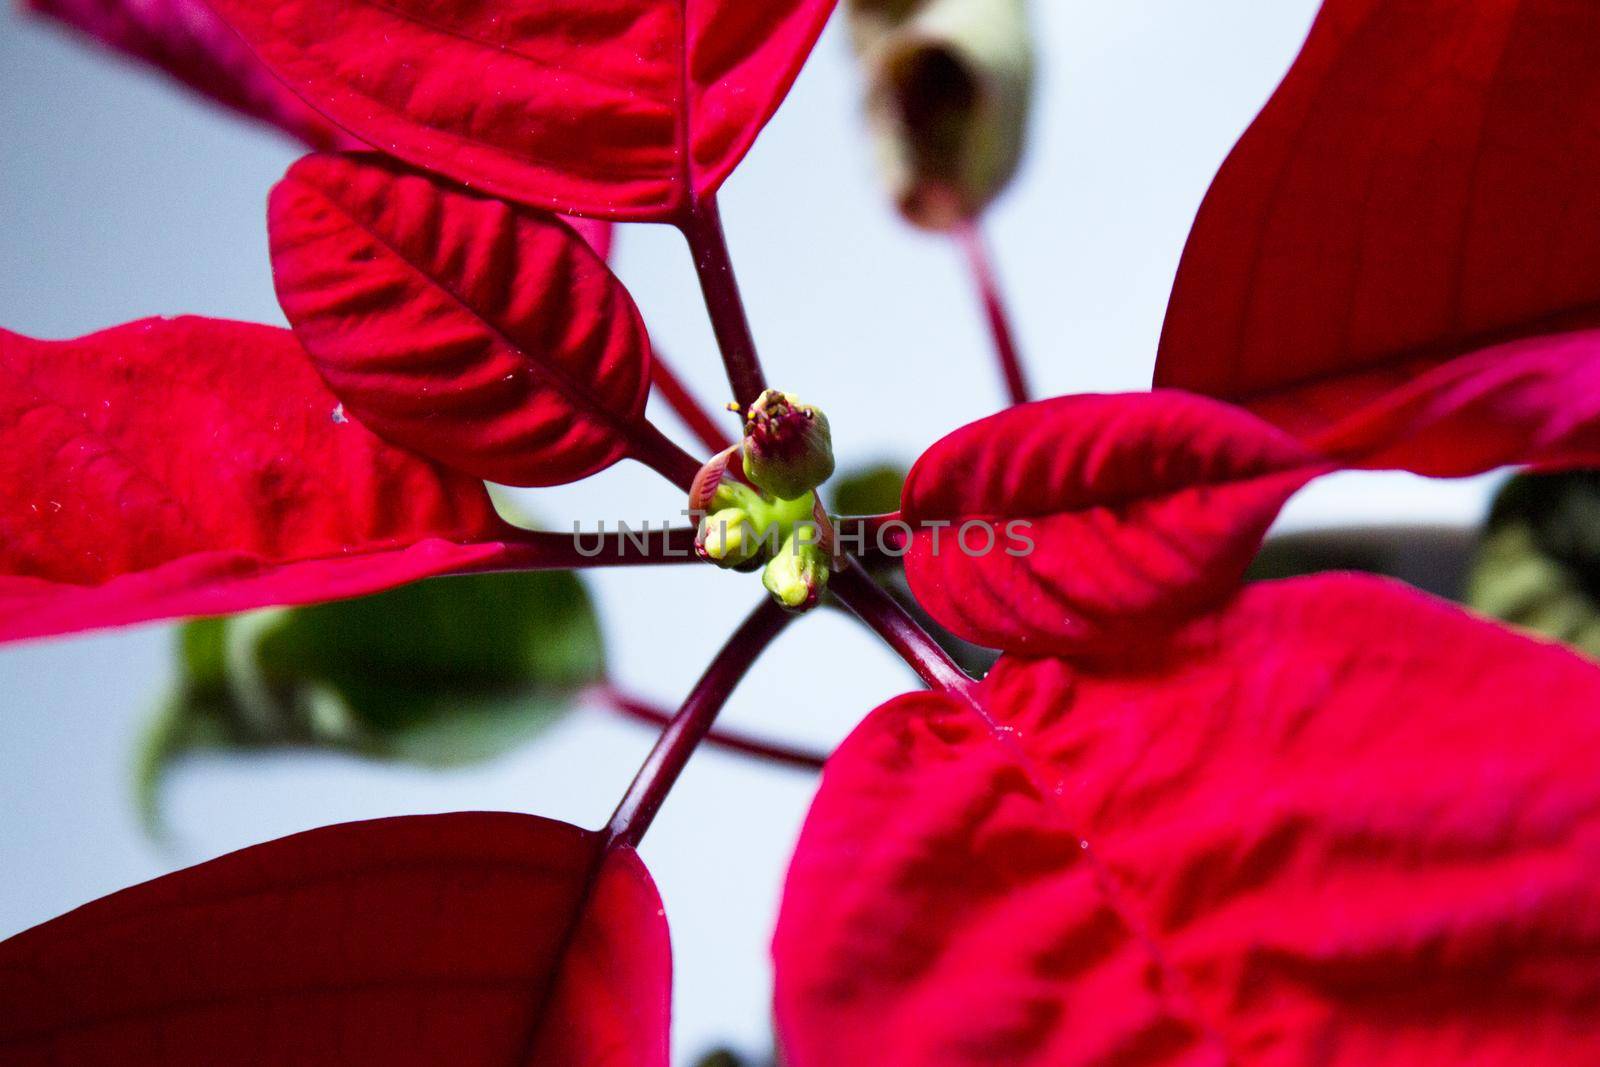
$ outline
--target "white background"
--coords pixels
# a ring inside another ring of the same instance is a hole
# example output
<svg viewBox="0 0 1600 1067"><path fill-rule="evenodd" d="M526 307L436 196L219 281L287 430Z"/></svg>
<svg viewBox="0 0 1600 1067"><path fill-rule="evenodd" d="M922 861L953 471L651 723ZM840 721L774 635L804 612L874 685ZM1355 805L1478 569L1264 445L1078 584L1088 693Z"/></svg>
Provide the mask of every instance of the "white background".
<svg viewBox="0 0 1600 1067"><path fill-rule="evenodd" d="M1168 290L1191 218L1216 167L1288 65L1314 13L1314 0L1038 0L1033 7L1042 68L1030 150L1021 177L988 222L1038 395L1146 387ZM15 932L104 893L232 849L329 822L401 813L481 808L523 810L592 826L602 823L652 737L598 709L581 710L535 745L483 769L441 775L312 756L204 762L177 775L167 800L180 843L164 851L141 837L128 799L131 752L151 703L170 677L170 628L150 627L0 650L0 935ZM160 77L88 48L0 6L0 325L39 337L68 337L150 314L193 313L279 323L265 247L264 196L297 152L288 142L194 99ZM726 225L763 357L773 382L825 406L843 467L878 458L909 459L944 432L998 408L1003 398L979 315L952 247L902 226L877 187L858 119L857 84L837 19L786 104L722 196ZM769 938L785 864L814 779L710 751L698 754L643 847L667 903L677 963L675 1050L680 1059L722 1041L753 1051L768 1044ZM754 578L688 567L595 575L615 675L663 703L675 703L759 591ZM834 743L877 702L913 684L902 667L848 620L820 612L791 629L735 696L724 721L820 745ZM622 229L616 263L658 342L708 400L726 396L683 242L663 226ZM1483 509L1486 482L1428 483L1402 475L1328 479L1290 504L1287 525L1390 518L1474 521ZM527 495L546 523L675 515L682 503L649 472L627 465L577 486Z"/></svg>

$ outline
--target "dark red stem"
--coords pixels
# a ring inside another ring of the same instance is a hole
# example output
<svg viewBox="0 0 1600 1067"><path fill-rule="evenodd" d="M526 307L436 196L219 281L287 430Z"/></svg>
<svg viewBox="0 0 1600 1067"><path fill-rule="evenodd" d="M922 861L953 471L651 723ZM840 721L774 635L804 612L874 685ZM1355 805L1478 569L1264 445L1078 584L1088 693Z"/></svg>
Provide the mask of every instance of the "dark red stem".
<svg viewBox="0 0 1600 1067"><path fill-rule="evenodd" d="M706 737L725 702L754 661L793 618L772 600L765 598L723 646L663 732L619 804L605 830L606 848L618 845L637 846L699 743Z"/></svg>
<svg viewBox="0 0 1600 1067"><path fill-rule="evenodd" d="M981 231L975 222L962 222L953 234L961 248L980 296L1011 403L1018 404L1028 402L1030 394L994 267Z"/></svg>
<svg viewBox="0 0 1600 1067"><path fill-rule="evenodd" d="M841 571L831 578L830 587L840 602L883 639L918 675L929 687L971 699L974 680L959 668L926 631L868 575L859 562L852 558Z"/></svg>
<svg viewBox="0 0 1600 1067"><path fill-rule="evenodd" d="M706 449L712 454L720 453L732 443L708 410L673 371L657 349L652 357L652 383L662 397Z"/></svg>
<svg viewBox="0 0 1600 1067"><path fill-rule="evenodd" d="M702 464L663 433L652 423L642 419L635 430L632 456L686 492Z"/></svg>
<svg viewBox="0 0 1600 1067"><path fill-rule="evenodd" d="M746 410L766 388L766 382L734 273L715 198L707 197L687 213L678 224L690 247L708 313L735 399L742 410Z"/></svg>
<svg viewBox="0 0 1600 1067"><path fill-rule="evenodd" d="M646 531L565 533L542 531L511 530L502 535L503 550L484 562L463 567L451 572L456 574L575 569L698 562L694 551L695 529L691 527L667 528L663 525Z"/></svg>
<svg viewBox="0 0 1600 1067"><path fill-rule="evenodd" d="M704 741L708 745L786 766L815 771L824 766L826 755L756 738L737 732L713 727L705 736ZM608 685L601 685L591 690L591 695L599 702L629 717L661 727L671 723L672 714L650 703Z"/></svg>

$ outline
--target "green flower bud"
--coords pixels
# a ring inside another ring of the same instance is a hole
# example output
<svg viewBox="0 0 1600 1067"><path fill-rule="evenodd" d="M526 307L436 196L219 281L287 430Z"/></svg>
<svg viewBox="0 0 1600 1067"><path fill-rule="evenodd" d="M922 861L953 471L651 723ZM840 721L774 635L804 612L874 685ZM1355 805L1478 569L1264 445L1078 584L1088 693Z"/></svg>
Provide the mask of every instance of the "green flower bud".
<svg viewBox="0 0 1600 1067"><path fill-rule="evenodd" d="M756 486L782 500L797 500L827 480L834 470L830 428L826 416L816 408L802 404L795 396L768 389L752 404L747 416L742 450L744 473Z"/></svg>
<svg viewBox="0 0 1600 1067"><path fill-rule="evenodd" d="M696 539L696 552L700 558L725 568L737 568L752 559L761 548L761 537L751 516L744 508L730 507L713 513L702 520Z"/></svg>
<svg viewBox="0 0 1600 1067"><path fill-rule="evenodd" d="M1031 92L1033 59L1023 0L848 0L847 11L853 41L867 78L867 113L882 168L899 210L912 224L945 231L976 217L1013 176L1020 158Z"/></svg>
<svg viewBox="0 0 1600 1067"><path fill-rule="evenodd" d="M803 525L793 531L763 570L763 585L779 603L792 611L801 612L815 606L826 587L830 570L828 555L814 541L816 530Z"/></svg>

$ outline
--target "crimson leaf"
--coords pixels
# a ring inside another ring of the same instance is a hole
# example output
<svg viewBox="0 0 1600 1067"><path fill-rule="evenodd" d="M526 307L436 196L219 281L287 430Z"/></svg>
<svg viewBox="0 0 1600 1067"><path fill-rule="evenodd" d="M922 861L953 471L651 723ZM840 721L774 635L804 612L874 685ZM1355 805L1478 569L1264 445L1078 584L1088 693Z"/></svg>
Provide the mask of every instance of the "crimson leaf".
<svg viewBox="0 0 1600 1067"><path fill-rule="evenodd" d="M422 577L486 564L502 556L515 532L498 519L480 481L448 472L386 444L343 413L287 330L214 319L143 320L70 341L38 341L0 330L0 482L13 487L0 514L0 641L187 614L218 614L271 604L312 602L372 592Z"/></svg>
<svg viewBox="0 0 1600 1067"><path fill-rule="evenodd" d="M331 119L367 143L407 161L494 194L556 211L628 220L663 220L679 217L722 185L787 92L833 7L833 0L620 0L598 5L591 0L547 0L535 5L499 0L452 6L417 0L330 2L319 0L207 0L283 81Z"/></svg>
<svg viewBox="0 0 1600 1067"><path fill-rule="evenodd" d="M1600 742L1600 670L1564 649L1523 638L1393 583L1345 576L1255 585L1224 613L1094 672L1078 673L1058 660L1006 658L978 688L975 704L940 693L903 696L876 710L830 760L791 866L775 942L779 1035L791 1067L1067 1067L1102 1064L1366 1067L1436 1063L1562 1067L1592 1059L1600 979L1600 778L1593 769Z"/></svg>
<svg viewBox="0 0 1600 1067"><path fill-rule="evenodd" d="M643 416L649 385L650 340L628 294L590 247L559 221L435 184L374 156L317 155L295 164L270 197L270 228L275 280L282 307L323 377L357 417L388 438L479 477L514 485L553 485L580 479L628 456L649 460L672 449Z"/></svg>
<svg viewBox="0 0 1600 1067"><path fill-rule="evenodd" d="M1285 499L1308 480L1342 467L1407 469L1437 476L1464 476L1511 464L1600 464L1600 330L1514 342L1452 361L1381 398L1309 441L1301 441L1243 409L1176 391L1062 398L1021 406L966 426L933 445L915 465L904 492L904 517L920 525L905 564L916 597L942 624L970 641L1015 651L1075 654L1112 647L1188 617L1230 594ZM1005 534L1016 521L1026 521L1030 551ZM966 521L980 524L964 542L957 534ZM997 531L990 550L982 526Z"/></svg>
<svg viewBox="0 0 1600 1067"><path fill-rule="evenodd" d="M0 1057L9 1063L318 1064L527 1064L542 1067L666 1067L671 953L658 894L637 855L625 846L602 851L600 835L549 820L503 812L391 818L322 828L236 852L101 899L0 943Z"/></svg>
<svg viewBox="0 0 1600 1067"><path fill-rule="evenodd" d="M1177 278L1162 341L1155 383L1235 400L1302 434L1321 430L1433 368L1494 343L1600 324L1600 196L1591 178L1600 163L1600 7L1563 0L1419 0L1326 0L1301 57L1220 171L1200 211ZM1344 429L1334 435L1345 449L1364 446ZM1389 465L1414 467L1408 457Z"/></svg>

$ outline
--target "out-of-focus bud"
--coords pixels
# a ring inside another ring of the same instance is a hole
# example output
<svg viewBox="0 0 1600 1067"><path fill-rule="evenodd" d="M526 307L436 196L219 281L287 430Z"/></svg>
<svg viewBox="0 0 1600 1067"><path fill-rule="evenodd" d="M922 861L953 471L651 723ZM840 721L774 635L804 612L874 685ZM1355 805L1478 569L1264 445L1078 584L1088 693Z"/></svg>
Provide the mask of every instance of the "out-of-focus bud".
<svg viewBox="0 0 1600 1067"><path fill-rule="evenodd" d="M977 216L1013 176L1020 158L1031 93L1033 57L1023 0L847 0L847 11L853 42L866 71L866 109L881 164L899 210L912 224L945 231Z"/></svg>
<svg viewBox="0 0 1600 1067"><path fill-rule="evenodd" d="M826 587L830 570L830 561L827 554L813 541L817 532L807 524L802 524L793 531L763 570L763 585L780 604L791 611L801 612L815 606Z"/></svg>
<svg viewBox="0 0 1600 1067"><path fill-rule="evenodd" d="M835 471L830 429L826 416L816 408L802 404L795 396L768 389L752 404L746 416L745 435L742 445L744 473L755 485L781 500L796 500L826 481Z"/></svg>
<svg viewBox="0 0 1600 1067"><path fill-rule="evenodd" d="M761 539L750 514L742 508L731 507L712 513L701 522L696 538L695 547L699 558L725 568L737 568L752 559L761 548Z"/></svg>

